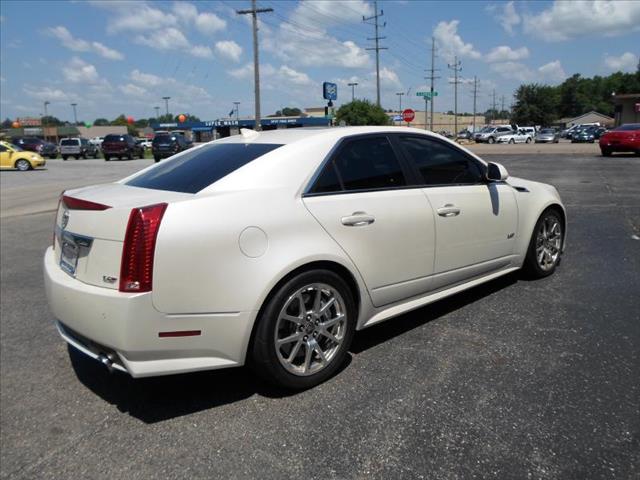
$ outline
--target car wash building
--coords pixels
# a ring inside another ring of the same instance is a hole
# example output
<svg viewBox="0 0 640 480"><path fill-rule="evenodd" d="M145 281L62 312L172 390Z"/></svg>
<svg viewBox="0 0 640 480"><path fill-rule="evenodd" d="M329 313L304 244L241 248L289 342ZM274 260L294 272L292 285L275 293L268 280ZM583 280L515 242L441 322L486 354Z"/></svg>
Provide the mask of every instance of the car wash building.
<svg viewBox="0 0 640 480"><path fill-rule="evenodd" d="M205 142L219 138L227 137L235 134L239 134L239 129L244 128L255 129L255 119L222 119L202 122L193 122L191 121L150 124L155 132L182 132L194 142ZM261 119L260 123L262 130L271 130L281 128L289 128L331 126L331 120L327 118L311 117L269 117Z"/></svg>

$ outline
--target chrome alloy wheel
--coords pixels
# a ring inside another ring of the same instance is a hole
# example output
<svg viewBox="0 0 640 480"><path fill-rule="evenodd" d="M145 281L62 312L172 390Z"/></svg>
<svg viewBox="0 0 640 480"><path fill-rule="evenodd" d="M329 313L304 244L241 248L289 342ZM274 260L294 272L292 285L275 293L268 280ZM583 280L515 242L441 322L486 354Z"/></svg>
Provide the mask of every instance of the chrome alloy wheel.
<svg viewBox="0 0 640 480"><path fill-rule="evenodd" d="M536 238L536 257L538 265L542 270L547 271L553 268L559 257L562 245L562 228L560 223L556 216L550 215L543 219L538 230Z"/></svg>
<svg viewBox="0 0 640 480"><path fill-rule="evenodd" d="M329 365L339 350L347 330L346 306L343 298L335 288L323 283L315 283L302 287L289 297L279 314L275 330L274 343L278 359L284 368L290 373L301 376L307 376L317 373Z"/></svg>

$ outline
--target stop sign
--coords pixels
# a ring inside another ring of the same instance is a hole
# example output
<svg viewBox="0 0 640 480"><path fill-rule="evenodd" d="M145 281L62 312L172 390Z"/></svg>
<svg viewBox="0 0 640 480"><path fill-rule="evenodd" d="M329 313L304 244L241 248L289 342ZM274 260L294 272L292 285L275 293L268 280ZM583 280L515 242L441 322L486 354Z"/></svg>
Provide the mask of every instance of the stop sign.
<svg viewBox="0 0 640 480"><path fill-rule="evenodd" d="M411 109L406 109L402 112L403 118L403 120L408 123L409 123L414 120L415 116L415 111Z"/></svg>

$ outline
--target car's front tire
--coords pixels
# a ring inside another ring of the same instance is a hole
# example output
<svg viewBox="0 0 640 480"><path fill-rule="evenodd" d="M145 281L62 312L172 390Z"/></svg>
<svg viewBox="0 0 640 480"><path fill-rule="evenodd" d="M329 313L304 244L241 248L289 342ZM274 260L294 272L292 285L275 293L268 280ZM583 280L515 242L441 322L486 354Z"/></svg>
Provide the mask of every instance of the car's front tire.
<svg viewBox="0 0 640 480"><path fill-rule="evenodd" d="M611 156L612 153L611 150L604 148L602 148L601 151L602 156L607 157Z"/></svg>
<svg viewBox="0 0 640 480"><path fill-rule="evenodd" d="M495 143L495 139L493 137L489 137L487 140L487 143L491 144Z"/></svg>
<svg viewBox="0 0 640 480"><path fill-rule="evenodd" d="M333 271L317 269L300 273L283 283L270 297L259 315L249 355L249 361L254 370L267 381L285 388L295 390L310 388L330 378L343 364L354 334L357 310L352 292L344 280Z"/></svg>
<svg viewBox="0 0 640 480"><path fill-rule="evenodd" d="M15 164L15 168L20 171L27 171L31 169L32 168L30 162L24 159L19 159Z"/></svg>
<svg viewBox="0 0 640 480"><path fill-rule="evenodd" d="M525 274L532 278L542 278L552 274L560 262L564 240L564 224L560 213L554 208L549 208L540 216L534 228L523 267Z"/></svg>

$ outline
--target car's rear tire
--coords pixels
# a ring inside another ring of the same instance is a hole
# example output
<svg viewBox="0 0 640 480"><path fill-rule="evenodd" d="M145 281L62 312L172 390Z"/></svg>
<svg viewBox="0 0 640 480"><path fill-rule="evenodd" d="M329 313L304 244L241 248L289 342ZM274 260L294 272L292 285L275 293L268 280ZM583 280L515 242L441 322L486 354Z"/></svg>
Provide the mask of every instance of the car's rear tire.
<svg viewBox="0 0 640 480"><path fill-rule="evenodd" d="M318 269L297 274L280 285L270 297L258 316L248 360L255 372L269 382L288 389L299 390L312 387L326 380L336 373L345 360L355 329L357 311L352 292L344 280L333 271Z"/></svg>
<svg viewBox="0 0 640 480"><path fill-rule="evenodd" d="M107 162L111 160L111 157L110 157L106 155L105 155L104 159L106 160L104 161L108 161Z"/></svg>
<svg viewBox="0 0 640 480"><path fill-rule="evenodd" d="M552 274L560 262L564 240L564 224L561 215L557 209L553 208L549 208L543 212L536 223L533 231L525 260L523 266L523 270L526 275L531 278L542 278Z"/></svg>
<svg viewBox="0 0 640 480"><path fill-rule="evenodd" d="M129 151L126 158L129 160L133 160L133 153L130 151Z"/></svg>
<svg viewBox="0 0 640 480"><path fill-rule="evenodd" d="M65 161L68 159L68 156L62 156L62 160Z"/></svg>
<svg viewBox="0 0 640 480"><path fill-rule="evenodd" d="M526 141L527 144L531 143L531 138L527 138Z"/></svg>
<svg viewBox="0 0 640 480"><path fill-rule="evenodd" d="M158 156L154 156L154 160L156 164L157 163L162 159Z"/></svg>
<svg viewBox="0 0 640 480"><path fill-rule="evenodd" d="M510 144L514 144L515 142L515 140L514 139L510 139L508 143Z"/></svg>
<svg viewBox="0 0 640 480"><path fill-rule="evenodd" d="M27 171L31 169L31 165L29 161L24 159L19 159L15 164L15 168L20 171Z"/></svg>

